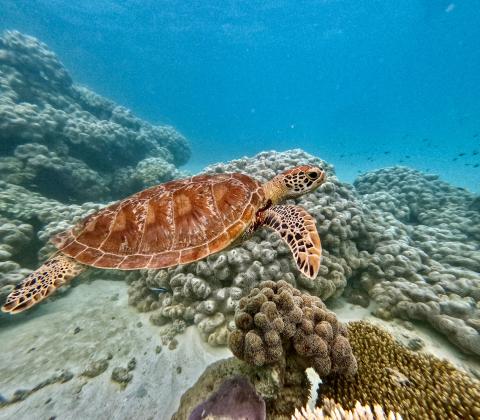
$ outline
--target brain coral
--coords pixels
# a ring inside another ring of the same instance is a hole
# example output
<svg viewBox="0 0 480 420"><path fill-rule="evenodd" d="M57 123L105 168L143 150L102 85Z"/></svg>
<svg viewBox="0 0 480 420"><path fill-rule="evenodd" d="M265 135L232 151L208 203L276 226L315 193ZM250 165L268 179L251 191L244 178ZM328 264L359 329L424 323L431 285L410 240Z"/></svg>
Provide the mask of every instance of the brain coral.
<svg viewBox="0 0 480 420"><path fill-rule="evenodd" d="M27 187L48 197L66 201L80 201L119 198L153 184L163 182L181 175L175 166L183 164L189 159L190 150L185 138L169 126L154 126L136 117L128 110L74 83L66 70L53 52L35 38L13 31L5 31L0 38L0 173L2 180Z"/></svg>
<svg viewBox="0 0 480 420"><path fill-rule="evenodd" d="M379 404L386 409L398 412L406 419L480 419L480 383L454 367L446 361L440 360L430 355L414 353L395 341L393 337L376 326L361 321L348 324L349 339L355 356L358 362L358 374L352 378L345 378L341 376L332 376L325 379L318 389L319 399L317 403L321 405L325 397L334 399L347 409L353 408L356 402L367 405Z"/></svg>
<svg viewBox="0 0 480 420"><path fill-rule="evenodd" d="M263 280L275 280L284 279L296 287L324 300L341 295L349 277L367 261L356 248L355 240L361 236L364 223L360 203L356 200L352 187L337 180L331 165L300 150L285 152L265 152L252 157L206 167L206 173L240 172L248 174L264 183L283 170L302 164L321 165L327 170L328 180L315 192L302 197L295 201L316 217L318 230L322 238L323 254L319 276L313 281L301 275L295 265L288 247L275 232L262 228L251 238L235 247L210 256L200 262L155 272L144 272L140 279L130 285L129 293L130 303L142 311L153 311L152 322L162 325L176 319L198 326L204 338L213 345L225 345L229 331L234 328L233 315L241 297ZM150 290L159 287L167 288L168 293L158 295Z"/></svg>
<svg viewBox="0 0 480 420"><path fill-rule="evenodd" d="M480 243L480 213L469 209L476 198L467 191L448 185L432 175L426 175L408 168L394 167L368 173L355 180L355 186L360 194L364 207L365 233L357 243L359 249L367 250L366 268L358 273L359 285L375 300L377 308L375 314L383 318L398 317L404 319L426 321L464 351L480 355Z"/></svg>
<svg viewBox="0 0 480 420"><path fill-rule="evenodd" d="M296 355L303 362L305 367L313 367L322 379L333 373L351 375L356 373L357 365L349 344L346 329L326 307L318 297L303 294L283 280L278 282L266 281L253 288L247 297L241 299L235 317L236 330L229 335L229 346L235 356L255 366L262 366L266 364L285 364L287 355Z"/></svg>

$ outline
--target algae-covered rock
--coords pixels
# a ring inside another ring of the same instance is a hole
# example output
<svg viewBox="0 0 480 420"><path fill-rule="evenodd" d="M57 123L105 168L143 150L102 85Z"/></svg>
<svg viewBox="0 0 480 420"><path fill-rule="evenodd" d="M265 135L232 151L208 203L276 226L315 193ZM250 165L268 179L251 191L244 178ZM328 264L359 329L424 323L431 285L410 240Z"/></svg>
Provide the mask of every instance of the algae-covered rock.
<svg viewBox="0 0 480 420"><path fill-rule="evenodd" d="M193 386L182 395L179 407L171 420L179 420L188 419L191 413L200 405L221 389L224 382L240 376L247 380L255 390L258 397L253 397L257 403L259 397L264 400L266 405L267 417L282 420L290 419L296 407L301 407L307 403L310 392L310 384L304 371L298 367L294 360L281 370L278 366L253 367L235 358L231 358L218 361L208 366Z"/></svg>
<svg viewBox="0 0 480 420"><path fill-rule="evenodd" d="M225 380L221 385L219 389L206 400L197 406L189 415L188 420L200 420L206 417L221 418L229 418L233 415L238 418L243 418L251 420L266 420L266 409L264 400L257 394L247 379L241 376L237 376Z"/></svg>
<svg viewBox="0 0 480 420"><path fill-rule="evenodd" d="M304 368L313 367L320 377L324 378L331 374L337 374L350 376L356 373L357 363L352 353L345 326L338 321L334 313L328 311L322 301L317 297L302 293L284 281L275 282L267 281L259 284L258 288L253 288L249 295L241 299L235 318L236 329L229 335L229 347L237 357L256 367L271 364L284 364L288 356L295 355Z"/></svg>

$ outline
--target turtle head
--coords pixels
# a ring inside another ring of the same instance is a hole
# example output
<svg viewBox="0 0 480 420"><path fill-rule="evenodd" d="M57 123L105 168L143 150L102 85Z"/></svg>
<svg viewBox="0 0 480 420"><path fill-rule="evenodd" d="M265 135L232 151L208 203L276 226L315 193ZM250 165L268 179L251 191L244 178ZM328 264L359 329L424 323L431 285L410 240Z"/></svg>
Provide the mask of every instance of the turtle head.
<svg viewBox="0 0 480 420"><path fill-rule="evenodd" d="M298 197L309 192L313 191L321 185L325 180L325 172L323 168L309 165L302 165L283 172L275 177L269 184L267 188L271 190L269 195L273 203L276 203L285 199Z"/></svg>

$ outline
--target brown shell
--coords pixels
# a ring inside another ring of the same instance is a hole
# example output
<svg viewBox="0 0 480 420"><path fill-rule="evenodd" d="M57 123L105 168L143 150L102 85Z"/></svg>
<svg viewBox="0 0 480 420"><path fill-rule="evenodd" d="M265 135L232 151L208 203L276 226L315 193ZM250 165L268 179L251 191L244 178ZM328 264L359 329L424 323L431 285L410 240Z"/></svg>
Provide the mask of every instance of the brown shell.
<svg viewBox="0 0 480 420"><path fill-rule="evenodd" d="M158 269L196 261L223 249L240 236L253 220L257 210L264 204L264 193L260 183L243 174L219 174L217 175L201 175L178 181L173 181L144 190L89 216L71 230L54 237L52 241L60 251L81 263L99 268L118 269L138 269L145 268Z"/></svg>

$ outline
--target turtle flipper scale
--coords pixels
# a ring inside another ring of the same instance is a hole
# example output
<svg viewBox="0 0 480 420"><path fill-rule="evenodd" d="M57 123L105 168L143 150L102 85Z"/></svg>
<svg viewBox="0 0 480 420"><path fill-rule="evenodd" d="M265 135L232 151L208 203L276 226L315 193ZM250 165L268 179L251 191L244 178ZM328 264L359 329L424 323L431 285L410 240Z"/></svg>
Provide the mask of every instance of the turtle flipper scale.
<svg viewBox="0 0 480 420"><path fill-rule="evenodd" d="M305 210L302 207L290 205L277 205L269 208L262 213L262 224L271 228L278 232L284 240L289 246L292 252L298 268L305 276L312 279L317 276L320 266L322 249L320 239L316 227L315 219Z"/></svg>
<svg viewBox="0 0 480 420"><path fill-rule="evenodd" d="M59 254L46 261L43 265L33 272L20 283L16 287L8 296L4 305L1 309L3 312L15 314L23 311L35 305L43 300L53 293L56 289L72 279L84 270L84 266L63 255Z"/></svg>

